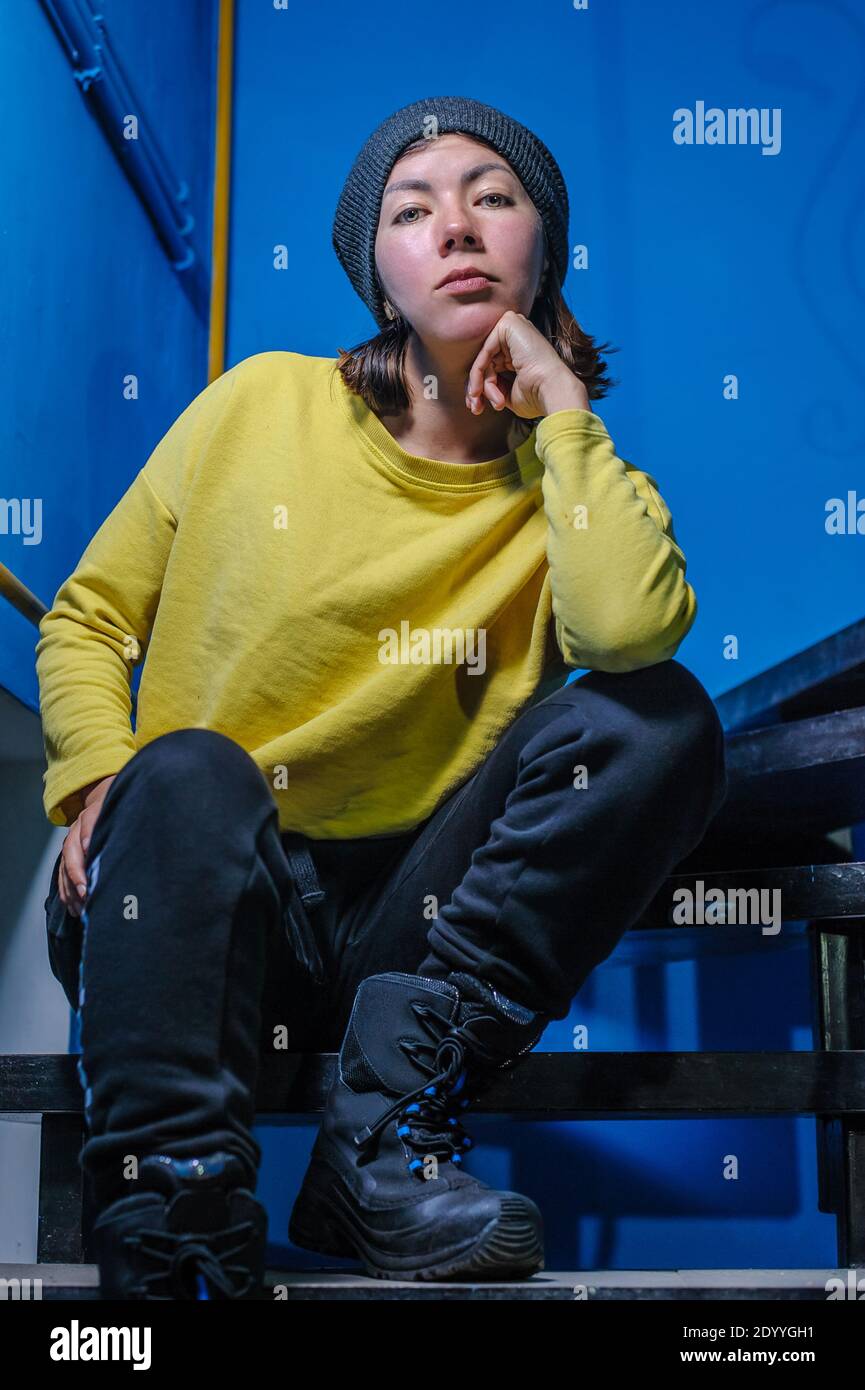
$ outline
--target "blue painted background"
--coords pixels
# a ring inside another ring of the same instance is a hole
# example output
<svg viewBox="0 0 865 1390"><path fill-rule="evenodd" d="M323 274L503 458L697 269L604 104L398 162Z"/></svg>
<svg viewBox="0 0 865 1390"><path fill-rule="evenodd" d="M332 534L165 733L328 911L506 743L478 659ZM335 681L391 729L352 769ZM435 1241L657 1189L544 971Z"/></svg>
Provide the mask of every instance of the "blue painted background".
<svg viewBox="0 0 865 1390"><path fill-rule="evenodd" d="M698 622L678 653L714 695L862 616L865 537L826 535L826 500L865 488L861 249L865 30L859 6L827 3L592 3L582 11L563 0L505 1L472 16L472 41L455 41L451 16L374 0L275 10L269 0L238 0L228 365L272 347L331 356L375 331L329 244L332 213L348 167L371 128L397 107L427 95L466 94L500 107L538 132L559 160L571 194L571 244L589 246L589 270L570 270L564 293L582 327L621 348L608 359L620 386L596 406L623 456L652 474L671 508L699 603ZM3 182L19 194L0 214L12 328L1 347L4 439L15 443L0 463L0 495L42 492L46 531L40 548L0 536L1 556L47 602L167 426L205 382L205 327L194 321L141 211L88 119L39 6L34 4L3 15L2 97L29 130L24 149L3 146ZM809 1267L835 1263L834 1217L818 1214L813 1120L518 1123L476 1119L472 1172L538 1199L547 1220L547 1267ZM795 925L745 951L721 932L677 936L693 959L672 960L667 942L648 960L628 938L584 987L568 1019L549 1028L541 1048L570 1050L575 1025L587 1024L592 1049L790 1049L811 1047L808 963L803 934ZM115 4L100 7L121 26L129 74L165 127L175 161L194 180L204 222L210 169L211 5ZM673 110L706 106L782 108L780 154L765 157L758 146L675 146ZM277 1246L316 1126L258 1127L265 1154L261 1182ZM0 604L1 681L35 707L32 629ZM135 407L121 400L118 381L136 369L148 385ZM289 270L273 269L273 247L289 246ZM739 1181L723 1181L723 1161L738 1155ZM726 375L738 377L739 400L723 399ZM739 639L738 660L724 659L729 634Z"/></svg>
<svg viewBox="0 0 865 1390"><path fill-rule="evenodd" d="M0 558L47 606L162 435L206 381L208 324L194 310L133 187L127 179L76 80L64 50L38 0L0 6L0 253L0 498L42 498L42 543L28 544L21 535L0 535ZM176 177L188 183L193 240L210 274L216 14L214 0L99 1L107 35L139 104L139 123L152 122ZM5 601L0 601L0 682L33 710L39 709L35 662L36 630ZM124 399L124 377L138 376L138 400Z"/></svg>

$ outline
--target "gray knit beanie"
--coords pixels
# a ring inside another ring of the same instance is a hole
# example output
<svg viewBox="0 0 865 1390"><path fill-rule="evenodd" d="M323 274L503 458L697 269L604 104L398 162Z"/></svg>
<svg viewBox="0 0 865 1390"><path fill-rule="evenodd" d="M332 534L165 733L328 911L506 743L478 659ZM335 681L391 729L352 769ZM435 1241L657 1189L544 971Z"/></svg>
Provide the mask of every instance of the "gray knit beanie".
<svg viewBox="0 0 865 1390"><path fill-rule="evenodd" d="M512 166L539 213L546 230L550 256L563 283L569 262L568 233L569 204L566 186L560 168L545 144L523 125L496 109L467 97L440 97L421 100L399 109L379 125L367 139L350 170L336 208L332 237L334 249L354 288L372 312L381 329L388 321L376 275L374 248L382 197L392 166L405 147L429 134L431 117L435 119L435 134L455 132L478 137L496 149Z"/></svg>

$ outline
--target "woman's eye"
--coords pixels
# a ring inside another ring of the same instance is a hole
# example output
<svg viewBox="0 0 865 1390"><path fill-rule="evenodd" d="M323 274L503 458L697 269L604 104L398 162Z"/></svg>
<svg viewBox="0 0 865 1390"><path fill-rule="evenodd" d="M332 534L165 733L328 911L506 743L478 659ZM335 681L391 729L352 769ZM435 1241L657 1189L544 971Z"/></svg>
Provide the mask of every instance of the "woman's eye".
<svg viewBox="0 0 865 1390"><path fill-rule="evenodd" d="M419 219L415 218L408 219L407 214L423 211L418 206L412 205L399 213L395 219L397 223L401 221L409 225ZM502 200L499 204L495 204L496 207L504 205L514 205L515 201L512 197L499 193L490 193L482 195L481 202L489 198Z"/></svg>

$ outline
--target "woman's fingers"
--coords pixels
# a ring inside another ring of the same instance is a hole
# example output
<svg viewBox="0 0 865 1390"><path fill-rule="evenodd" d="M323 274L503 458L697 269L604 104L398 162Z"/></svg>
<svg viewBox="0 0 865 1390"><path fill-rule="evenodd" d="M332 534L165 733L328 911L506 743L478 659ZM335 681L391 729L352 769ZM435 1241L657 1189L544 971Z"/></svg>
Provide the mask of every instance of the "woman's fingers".
<svg viewBox="0 0 865 1390"><path fill-rule="evenodd" d="M481 375L477 381L477 385L473 386L471 375L466 390L466 404L472 414L478 414L482 412L485 407L486 402L484 398L484 379Z"/></svg>
<svg viewBox="0 0 865 1390"><path fill-rule="evenodd" d="M63 855L63 864L65 865L70 898L69 911L73 903L79 910L86 894L86 875L84 863L84 853L81 846L81 816L74 823L64 844Z"/></svg>
<svg viewBox="0 0 865 1390"><path fill-rule="evenodd" d="M58 876L58 886L61 899L67 912L76 917L80 915L80 910L76 901L77 895L73 893L65 867L61 860Z"/></svg>
<svg viewBox="0 0 865 1390"><path fill-rule="evenodd" d="M512 379L516 376L511 358L508 353L492 345L483 349L470 370L466 391L467 404L473 413L479 413L484 409L487 399L499 409L507 404L507 396L503 394L498 383L499 376L504 375Z"/></svg>
<svg viewBox="0 0 865 1390"><path fill-rule="evenodd" d="M469 373L466 388L466 395L471 408L474 409L474 403L482 399L483 385L487 364L492 354L492 350L487 342L483 347L473 363Z"/></svg>
<svg viewBox="0 0 865 1390"><path fill-rule="evenodd" d="M507 402L507 398L498 385L497 376L496 372L485 379L484 386L484 391L487 397L490 401L495 409L500 410L506 406Z"/></svg>
<svg viewBox="0 0 865 1390"><path fill-rule="evenodd" d="M498 385L498 377L503 368L494 360L485 366L478 382L477 392L472 394L469 387L467 394L467 403L472 413L477 414L482 412L488 401L498 409L508 402Z"/></svg>
<svg viewBox="0 0 865 1390"><path fill-rule="evenodd" d="M473 402L478 401L480 410L484 408L485 379L503 369L512 369L513 365L509 353L507 343L507 322L510 311L507 311L492 329L477 355L470 369L466 390L466 395L473 413L480 413L474 410Z"/></svg>

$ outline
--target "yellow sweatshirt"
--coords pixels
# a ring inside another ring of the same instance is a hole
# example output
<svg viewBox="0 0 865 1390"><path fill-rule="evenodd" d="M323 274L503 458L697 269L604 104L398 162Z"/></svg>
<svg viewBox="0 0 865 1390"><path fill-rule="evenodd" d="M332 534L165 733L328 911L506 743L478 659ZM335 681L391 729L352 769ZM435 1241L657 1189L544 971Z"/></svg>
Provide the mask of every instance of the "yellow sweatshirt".
<svg viewBox="0 0 865 1390"><path fill-rule="evenodd" d="M695 620L696 601L667 508L652 477L619 458L602 420L589 410L565 409L546 417L518 449L503 457L471 466L407 454L337 372L335 359L270 350L245 359L203 390L172 425L92 539L41 623L36 652L45 749L44 808L52 824L72 824L77 790L120 769L139 748L167 731L192 726L219 730L247 749L272 789L281 827L322 839L393 834L415 827L472 774L519 712L565 682L569 667L622 672L670 659ZM135 730L131 727L130 673L144 657Z"/></svg>

